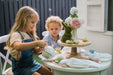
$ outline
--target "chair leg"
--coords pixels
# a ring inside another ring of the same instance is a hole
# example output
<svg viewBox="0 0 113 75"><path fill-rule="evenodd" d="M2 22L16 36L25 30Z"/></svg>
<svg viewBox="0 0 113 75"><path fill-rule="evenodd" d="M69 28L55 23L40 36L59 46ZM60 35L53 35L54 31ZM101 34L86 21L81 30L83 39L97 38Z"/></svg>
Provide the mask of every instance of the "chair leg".
<svg viewBox="0 0 113 75"><path fill-rule="evenodd" d="M6 68L6 66L8 62L9 58L8 60L9 56L9 52L10 52L8 49L6 56L5 61L2 72L4 72Z"/></svg>

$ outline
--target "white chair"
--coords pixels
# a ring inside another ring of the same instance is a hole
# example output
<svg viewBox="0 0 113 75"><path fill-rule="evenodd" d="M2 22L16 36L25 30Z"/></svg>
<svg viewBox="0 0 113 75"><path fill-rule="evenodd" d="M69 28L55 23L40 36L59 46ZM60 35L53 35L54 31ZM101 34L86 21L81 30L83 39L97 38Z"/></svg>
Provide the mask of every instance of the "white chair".
<svg viewBox="0 0 113 75"><path fill-rule="evenodd" d="M13 75L11 67L7 69L6 70L6 65L9 63L11 66L11 60L9 58L10 53L9 55L10 51L8 49L6 55L6 56L0 52L0 58L4 59L4 65L0 64L0 72L1 74L0 75L2 74L3 75ZM0 39L0 43L2 43L6 42L6 41L9 36L9 34L7 35L1 36ZM2 63L2 60L0 60L0 63ZM3 69L2 67L3 65Z"/></svg>
<svg viewBox="0 0 113 75"><path fill-rule="evenodd" d="M2 65L1 62L2 64L1 60L1 56L0 58L0 75L2 74Z"/></svg>

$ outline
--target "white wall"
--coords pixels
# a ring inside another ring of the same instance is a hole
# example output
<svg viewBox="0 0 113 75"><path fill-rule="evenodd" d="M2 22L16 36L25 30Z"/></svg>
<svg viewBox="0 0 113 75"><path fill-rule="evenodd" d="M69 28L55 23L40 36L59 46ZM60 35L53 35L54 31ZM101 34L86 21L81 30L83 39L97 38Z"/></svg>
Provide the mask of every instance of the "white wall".
<svg viewBox="0 0 113 75"><path fill-rule="evenodd" d="M77 0L77 5L79 17L80 17L84 20L84 24L82 24L81 28L78 29L78 37L81 38L86 38L92 42L92 44L84 48L88 50L91 49L93 49L97 51L98 52L100 52L109 53L113 55L113 46L112 48L113 44L113 33L111 32L105 32L93 31L86 29L88 28L87 25L88 20L87 22L87 17L89 17L91 16L88 16L87 11L87 2L88 0ZM112 67L112 65L108 70L107 75L113 75L112 70L113 72ZM93 0L93 1L97 1L95 0ZM103 18L100 19L103 20ZM95 22L95 20L92 21ZM90 2L91 0L89 0ZM101 17L100 15L99 17Z"/></svg>

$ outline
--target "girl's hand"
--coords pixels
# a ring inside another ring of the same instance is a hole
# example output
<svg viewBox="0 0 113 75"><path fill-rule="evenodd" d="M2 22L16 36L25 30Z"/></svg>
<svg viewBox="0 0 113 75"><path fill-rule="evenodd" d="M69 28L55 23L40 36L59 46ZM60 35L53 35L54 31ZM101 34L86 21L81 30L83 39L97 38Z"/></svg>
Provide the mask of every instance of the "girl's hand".
<svg viewBox="0 0 113 75"><path fill-rule="evenodd" d="M36 54L38 54L42 53L42 52L44 49L45 48L35 47L33 51L32 52Z"/></svg>
<svg viewBox="0 0 113 75"><path fill-rule="evenodd" d="M44 40L38 40L38 45L40 48L44 48L47 44L48 43Z"/></svg>

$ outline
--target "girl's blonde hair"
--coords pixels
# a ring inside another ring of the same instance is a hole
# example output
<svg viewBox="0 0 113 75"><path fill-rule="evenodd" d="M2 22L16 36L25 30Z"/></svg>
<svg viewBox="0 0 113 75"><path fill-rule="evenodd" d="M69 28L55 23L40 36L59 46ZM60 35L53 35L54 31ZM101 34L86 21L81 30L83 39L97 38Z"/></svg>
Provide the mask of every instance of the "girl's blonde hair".
<svg viewBox="0 0 113 75"><path fill-rule="evenodd" d="M10 32L10 35L8 39L6 45L7 43L7 47L4 47L9 49L11 47L10 44L10 39L13 33L17 31L23 31L24 30L26 26L28 21L35 17L38 19L36 20L39 20L39 16L37 12L35 10L28 6L23 6L25 7L20 8L18 12L17 13L15 20L15 22ZM33 36L33 40L36 40L37 37L36 32L36 28L35 26L33 30L30 34Z"/></svg>
<svg viewBox="0 0 113 75"><path fill-rule="evenodd" d="M57 16L49 16L51 17L47 18L45 26L46 30L48 30L49 24L53 22L60 23L58 24L62 27L60 28L63 28L62 23L63 20L59 17Z"/></svg>

